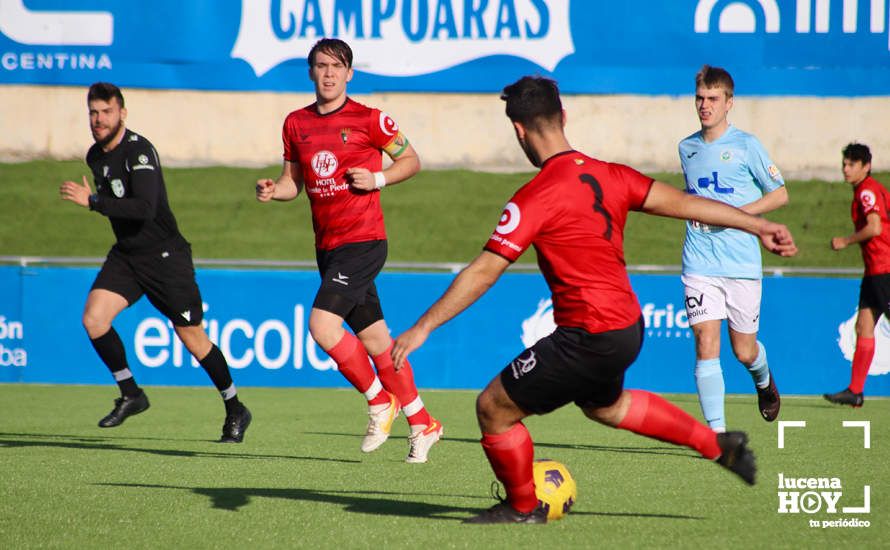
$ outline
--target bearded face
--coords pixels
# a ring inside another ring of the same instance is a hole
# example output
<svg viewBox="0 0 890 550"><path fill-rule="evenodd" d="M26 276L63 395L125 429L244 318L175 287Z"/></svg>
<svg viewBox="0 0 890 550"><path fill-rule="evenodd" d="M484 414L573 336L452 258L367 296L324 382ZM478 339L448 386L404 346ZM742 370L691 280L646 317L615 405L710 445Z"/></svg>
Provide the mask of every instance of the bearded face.
<svg viewBox="0 0 890 550"><path fill-rule="evenodd" d="M89 101L90 128L94 141L103 148L114 140L122 131L126 111L119 105L117 99L113 98L110 101L98 100Z"/></svg>

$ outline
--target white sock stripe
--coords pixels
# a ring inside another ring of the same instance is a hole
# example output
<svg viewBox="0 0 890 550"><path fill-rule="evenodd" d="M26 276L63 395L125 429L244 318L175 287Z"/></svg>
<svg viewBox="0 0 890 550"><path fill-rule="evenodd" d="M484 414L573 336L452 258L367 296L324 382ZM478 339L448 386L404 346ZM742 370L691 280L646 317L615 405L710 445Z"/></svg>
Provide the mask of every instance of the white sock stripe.
<svg viewBox="0 0 890 550"><path fill-rule="evenodd" d="M128 379L133 377L131 371L127 368L121 370L112 372L114 378L117 382Z"/></svg>
<svg viewBox="0 0 890 550"><path fill-rule="evenodd" d="M423 410L424 404L419 396L412 401L408 404L403 406L402 409L406 416L411 416Z"/></svg>
<svg viewBox="0 0 890 550"><path fill-rule="evenodd" d="M364 392L364 396L369 400L374 399L383 389L382 383L380 382L379 378L375 376L374 380L369 388Z"/></svg>
<svg viewBox="0 0 890 550"><path fill-rule="evenodd" d="M227 388L219 392L224 400L229 400L237 395L237 390L234 383Z"/></svg>

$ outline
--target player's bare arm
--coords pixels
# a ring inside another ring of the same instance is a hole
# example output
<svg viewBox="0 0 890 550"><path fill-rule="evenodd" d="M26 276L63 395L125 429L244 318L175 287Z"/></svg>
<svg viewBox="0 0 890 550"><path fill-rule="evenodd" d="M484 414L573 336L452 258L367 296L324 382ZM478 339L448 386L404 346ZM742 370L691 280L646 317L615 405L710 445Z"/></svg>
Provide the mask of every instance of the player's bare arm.
<svg viewBox="0 0 890 550"><path fill-rule="evenodd" d="M443 295L424 313L412 327L395 339L392 352L395 369L399 370L407 356L423 344L431 332L459 314L471 305L493 285L508 267L510 262L504 258L491 252L483 251L478 257L460 272Z"/></svg>
<svg viewBox="0 0 890 550"><path fill-rule="evenodd" d="M882 231L882 225L880 215L876 212L872 212L867 215L866 219L867 223L863 228L848 236L833 237L831 241L831 248L836 251L842 250L850 245L866 241L874 237L881 235Z"/></svg>
<svg viewBox="0 0 890 550"><path fill-rule="evenodd" d="M765 194L759 199L741 207L741 210L753 215L758 215L770 212L778 209L786 205L789 199L787 189L784 185Z"/></svg>
<svg viewBox="0 0 890 550"><path fill-rule="evenodd" d="M256 187L256 197L259 202L268 202L272 200L283 201L287 201L295 199L303 189L303 181L298 162L284 161L282 173L277 180L266 178L257 180Z"/></svg>
<svg viewBox="0 0 890 550"><path fill-rule="evenodd" d="M766 249L775 254L786 257L796 255L797 248L787 227L750 214L724 203L685 193L663 182L654 181L642 208L647 213L680 219L693 220L708 224L718 225L740 229L758 237Z"/></svg>
<svg viewBox="0 0 890 550"><path fill-rule="evenodd" d="M418 154L400 131L396 137L384 150L393 161L391 165L379 173L374 173L367 169L362 167L349 168L346 172L347 181L355 188L367 191L379 189L385 185L393 185L409 179L419 171L421 166Z"/></svg>
<svg viewBox="0 0 890 550"><path fill-rule="evenodd" d="M60 188L60 193L63 200L68 200L80 206L84 207L88 206L89 197L92 193L92 191L86 176L82 176L82 184L72 181L64 181Z"/></svg>

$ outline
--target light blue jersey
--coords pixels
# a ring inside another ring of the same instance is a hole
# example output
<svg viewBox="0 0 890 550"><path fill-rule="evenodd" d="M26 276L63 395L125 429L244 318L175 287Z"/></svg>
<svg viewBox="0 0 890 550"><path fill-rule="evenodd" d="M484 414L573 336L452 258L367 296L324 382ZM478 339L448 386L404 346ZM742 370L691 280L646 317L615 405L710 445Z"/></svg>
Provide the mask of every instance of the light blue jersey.
<svg viewBox="0 0 890 550"><path fill-rule="evenodd" d="M720 201L736 207L741 207L784 185L783 178L757 138L730 125L724 134L713 142L705 143L699 131L679 143L679 154L688 193ZM759 239L740 230L702 224L694 221L688 221L682 259L683 273L707 276L758 279L762 277L762 264Z"/></svg>

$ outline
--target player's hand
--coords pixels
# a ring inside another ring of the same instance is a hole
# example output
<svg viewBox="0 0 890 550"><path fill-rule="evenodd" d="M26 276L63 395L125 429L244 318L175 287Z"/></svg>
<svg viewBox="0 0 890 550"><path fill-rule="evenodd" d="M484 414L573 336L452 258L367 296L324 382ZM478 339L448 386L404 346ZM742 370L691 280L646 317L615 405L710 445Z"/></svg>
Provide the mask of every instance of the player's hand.
<svg viewBox="0 0 890 550"><path fill-rule="evenodd" d="M86 208L89 203L89 197L93 193L85 175L82 180L82 185L72 181L64 181L60 188L60 195L63 200L68 200Z"/></svg>
<svg viewBox="0 0 890 550"><path fill-rule="evenodd" d="M259 202L268 202L272 200L275 189L275 184L274 180L266 178L257 180L256 187L256 197Z"/></svg>
<svg viewBox="0 0 890 550"><path fill-rule="evenodd" d="M832 249L836 251L842 250L848 246L848 243L845 237L833 237L830 244Z"/></svg>
<svg viewBox="0 0 890 550"><path fill-rule="evenodd" d="M375 179L373 173L368 169L360 167L346 169L346 181L354 188L365 191L372 191L376 189Z"/></svg>
<svg viewBox="0 0 890 550"><path fill-rule="evenodd" d="M395 370L399 371L402 367L409 354L419 348L425 342L429 335L429 332L415 325L395 339L391 353Z"/></svg>
<svg viewBox="0 0 890 550"><path fill-rule="evenodd" d="M785 225L769 222L765 222L758 234L764 247L769 251L780 256L787 257L794 256L798 250L795 244L791 233Z"/></svg>

